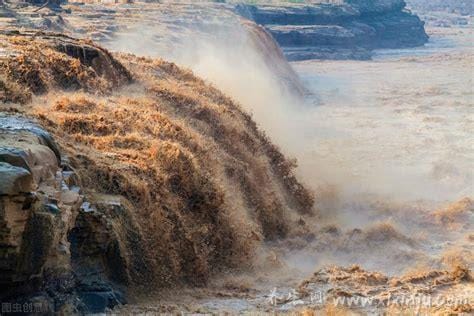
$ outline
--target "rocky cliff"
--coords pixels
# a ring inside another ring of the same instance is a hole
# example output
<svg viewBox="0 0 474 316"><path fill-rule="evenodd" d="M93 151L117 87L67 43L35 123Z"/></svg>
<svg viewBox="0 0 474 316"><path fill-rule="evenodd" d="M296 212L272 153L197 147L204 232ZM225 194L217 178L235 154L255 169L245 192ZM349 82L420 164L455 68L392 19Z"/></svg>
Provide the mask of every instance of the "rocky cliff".
<svg viewBox="0 0 474 316"><path fill-rule="evenodd" d="M183 285L205 285L210 276L224 269L252 269L254 256L264 242L282 239L303 228L301 218L313 212L313 198L291 173L295 163L286 159L236 103L191 73L167 62L128 55L113 55L93 43L51 33L9 31L1 33L0 82L0 214L0 277L2 302L27 303L45 313L97 313L125 301L129 291Z"/></svg>
<svg viewBox="0 0 474 316"><path fill-rule="evenodd" d="M338 4L326 4L322 3L309 5L236 5L236 12L264 26L282 47L288 60L321 59L369 59L371 55L371 50L381 48L398 48L420 46L427 42L428 37L424 29L424 23L416 16L405 9L406 3L402 0L378 0L374 1L358 0L345 0Z"/></svg>

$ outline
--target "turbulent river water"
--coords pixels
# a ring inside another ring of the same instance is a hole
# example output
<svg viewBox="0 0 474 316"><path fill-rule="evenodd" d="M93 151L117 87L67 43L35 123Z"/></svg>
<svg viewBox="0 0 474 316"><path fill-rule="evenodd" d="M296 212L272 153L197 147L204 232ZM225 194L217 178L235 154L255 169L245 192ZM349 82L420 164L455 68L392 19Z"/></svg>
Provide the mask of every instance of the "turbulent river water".
<svg viewBox="0 0 474 316"><path fill-rule="evenodd" d="M306 85L318 97L310 97L301 119L303 132L297 155L300 176L317 190L322 222L348 229L380 230L380 222L387 222L405 236L419 241L422 246L415 251L396 244L393 249L386 244L382 249L359 249L352 251L339 251L313 246L312 251L290 252L287 256L289 264L303 270L331 264L361 264L365 267L394 275L402 273L442 255L446 250L445 243L456 243L461 237L430 230L420 218L446 205L474 195L474 152L472 135L474 124L473 99L473 63L472 28L429 28L430 42L422 48L376 51L372 61L312 61L293 63L294 67Z"/></svg>
<svg viewBox="0 0 474 316"><path fill-rule="evenodd" d="M319 99L314 101L314 108L309 114L314 122L314 130L307 133L307 149L299 160L304 171L303 175L310 181L317 179L333 184L350 193L375 193L406 200L416 200L420 199L441 201L458 199L473 194L473 170L474 153L472 145L473 115L472 29L430 29L431 39L427 45L420 48L397 50L381 50L376 52L373 61L315 61L295 63L294 67L310 89L316 91Z"/></svg>

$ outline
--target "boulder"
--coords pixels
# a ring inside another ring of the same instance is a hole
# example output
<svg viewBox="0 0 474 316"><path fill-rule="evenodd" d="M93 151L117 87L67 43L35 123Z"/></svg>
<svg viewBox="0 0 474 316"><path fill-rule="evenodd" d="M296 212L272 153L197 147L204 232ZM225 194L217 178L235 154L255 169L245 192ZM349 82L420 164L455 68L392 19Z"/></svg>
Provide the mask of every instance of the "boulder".
<svg viewBox="0 0 474 316"><path fill-rule="evenodd" d="M12 166L10 163L0 162L0 195L9 195L11 196L20 194L30 192L35 189L35 185L31 174L26 168Z"/></svg>
<svg viewBox="0 0 474 316"><path fill-rule="evenodd" d="M37 143L41 145L47 146L55 155L59 164L61 160L60 152L58 146L55 142L51 135L46 131L35 124L31 121L27 119L23 118L19 116L7 115L0 114L0 135L5 135L9 133L10 137L15 134L17 135L22 134L22 135L27 134L35 135L38 139ZM24 132L23 134L20 132Z"/></svg>
<svg viewBox="0 0 474 316"><path fill-rule="evenodd" d="M27 155L26 151L23 150L18 148L10 147L0 147L0 162L8 163L9 164L13 166L20 167L25 169L31 173L31 169L27 161Z"/></svg>

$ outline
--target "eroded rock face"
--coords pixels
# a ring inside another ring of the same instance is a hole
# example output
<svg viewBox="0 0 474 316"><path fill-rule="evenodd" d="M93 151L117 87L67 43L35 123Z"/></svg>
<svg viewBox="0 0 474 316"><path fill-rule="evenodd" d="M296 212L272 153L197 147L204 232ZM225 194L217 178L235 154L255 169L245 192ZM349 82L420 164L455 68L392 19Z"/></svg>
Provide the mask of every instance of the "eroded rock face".
<svg viewBox="0 0 474 316"><path fill-rule="evenodd" d="M49 138L47 133L20 117L8 116L1 116L0 121L0 165L1 245L1 282L9 284L21 284L29 280L32 276L40 274L54 244L59 244L61 237L54 235L54 226L60 218L56 217L58 208L58 196L51 191L61 179L58 158L54 152L58 150L51 141L48 145L44 140Z"/></svg>
<svg viewBox="0 0 474 316"><path fill-rule="evenodd" d="M236 5L236 11L245 17L265 26L284 50L285 54L289 60L319 59L371 59L371 50L379 48L398 48L420 46L427 42L428 37L424 29L424 23L416 16L405 10L406 3L402 0L379 0L375 1L355 0L347 0L339 4L326 4L283 6L266 5L262 6L248 5Z"/></svg>
<svg viewBox="0 0 474 316"><path fill-rule="evenodd" d="M2 174L2 178L0 181L0 193L5 194L11 195L28 192L34 189L34 185L32 179L31 173L26 170L25 168L12 166L12 165L8 163L2 162L0 165L0 173ZM4 160L4 157L0 158L0 159ZM14 157L17 158L18 156Z"/></svg>
<svg viewBox="0 0 474 316"><path fill-rule="evenodd" d="M0 119L0 289L0 299L4 302L20 300L38 305L41 312L100 312L124 302L123 294L117 284L126 284L134 263L129 263L126 258L127 247L139 242L141 238L126 208L126 202L103 196L90 204L83 195L75 180L74 172L70 170L66 161L61 159L58 148L49 133L30 121L20 116L2 115ZM92 206L85 208L85 203Z"/></svg>

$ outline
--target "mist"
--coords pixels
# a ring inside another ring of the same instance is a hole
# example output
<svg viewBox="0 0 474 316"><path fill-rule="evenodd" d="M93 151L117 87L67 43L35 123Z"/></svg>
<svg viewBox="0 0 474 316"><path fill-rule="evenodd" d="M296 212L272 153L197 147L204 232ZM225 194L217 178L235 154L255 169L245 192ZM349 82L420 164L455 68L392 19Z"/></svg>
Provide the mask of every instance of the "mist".
<svg viewBox="0 0 474 316"><path fill-rule="evenodd" d="M393 114L393 107L383 106L383 88L380 84L380 74L375 75L369 70L381 64L355 62L347 63L354 75L325 75L324 72L337 68L338 62L298 63L297 68L313 96L305 97L288 85L284 73L274 71L283 68L279 63L286 63L274 48L270 38L259 29L260 35L236 18L226 17L196 24L192 33L181 31L180 39L157 37L159 30L149 26L138 25L107 44L111 49L170 60L191 70L230 96L252 115L263 131L288 155L297 159L299 167L297 171L300 177L315 190L328 186L346 198L367 194L378 194L387 199L402 201L423 199L441 202L459 199L472 191L472 173L465 174L458 167L442 161L427 161L420 164L413 160L423 154L421 140L429 141L430 135L416 138L416 124L411 131L413 137L405 136L406 143L400 142L397 135L400 131L396 125L408 122L397 113ZM417 101L415 96L401 105L408 104L406 111L413 111ZM436 89L437 83L427 83L427 89ZM403 78L397 78L393 79L398 84ZM464 166L470 161L464 160ZM416 88L416 81L411 84Z"/></svg>
<svg viewBox="0 0 474 316"><path fill-rule="evenodd" d="M395 275L414 265L433 264L430 251L420 249L415 241L420 237L415 233L421 230L436 240L437 231L427 232L424 218L439 207L472 195L473 172L469 169L473 152L469 149L468 116L459 121L456 112L461 108L469 111L469 81L458 83L456 78L462 77L463 64L442 56L428 61L425 56L407 60L399 60L403 55L390 59L366 62L350 61L311 61L292 64L301 78L296 77L283 58L280 50L263 30L244 24L237 18L203 24L192 35L180 36L178 40L157 38L158 31L148 26L138 26L108 44L109 48L169 60L188 68L236 100L254 119L260 127L286 155L297 159L297 176L315 192L317 218L307 223L319 238L301 250L285 244L272 250L264 249L265 256L275 250L285 269L285 274L294 279L329 264L345 265L354 263ZM451 78L459 91L458 101L453 101L452 95L442 87L446 77ZM439 123L444 123L452 127L451 131L463 136L454 143ZM335 227L339 231L336 236L326 233L325 227ZM351 229L362 229L362 234L354 240ZM305 86L304 91L295 89L302 81ZM288 77L297 82L288 85ZM407 80L407 73L411 74L412 80ZM449 106L440 107L443 102ZM392 75L386 76L388 70Z"/></svg>
<svg viewBox="0 0 474 316"><path fill-rule="evenodd" d="M107 47L119 51L125 51L139 55L162 58L190 69L197 75L206 80L231 97L240 104L247 113L251 114L263 131L289 155L295 157L300 151L304 141L301 137L309 127L310 122L304 117L308 108L302 95L291 89L295 82L288 83L286 76L290 77L295 74L276 73L275 69L288 67L287 65L269 64L268 60L274 60L278 63L287 63L279 55L280 51L270 51L276 56L269 56L255 45L255 40L250 33L248 28L236 19L217 22L219 26L212 29L212 33L207 32L205 26L201 25L201 30L194 30L193 34L185 35L171 45L169 39L155 38L158 30L145 26L138 26L129 32L109 43ZM263 38L269 36L264 32ZM257 31L265 32L259 28Z"/></svg>

